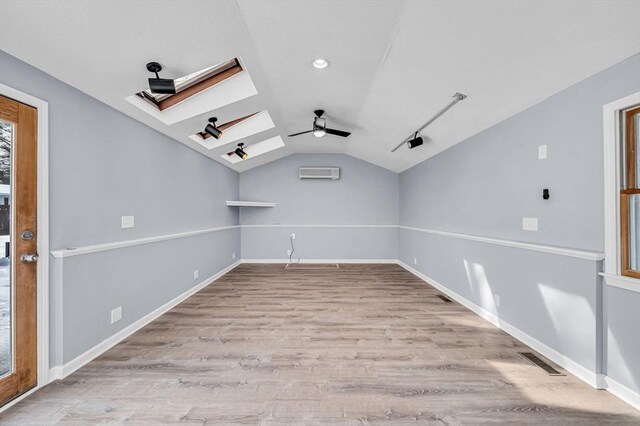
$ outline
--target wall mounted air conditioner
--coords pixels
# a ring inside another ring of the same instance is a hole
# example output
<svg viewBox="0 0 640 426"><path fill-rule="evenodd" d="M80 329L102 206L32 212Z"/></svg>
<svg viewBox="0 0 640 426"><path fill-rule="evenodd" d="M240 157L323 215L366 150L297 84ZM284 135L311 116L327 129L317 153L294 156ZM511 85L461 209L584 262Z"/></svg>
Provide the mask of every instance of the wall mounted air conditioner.
<svg viewBox="0 0 640 426"><path fill-rule="evenodd" d="M300 167L299 172L299 179L325 179L338 180L340 177L340 168L336 167Z"/></svg>

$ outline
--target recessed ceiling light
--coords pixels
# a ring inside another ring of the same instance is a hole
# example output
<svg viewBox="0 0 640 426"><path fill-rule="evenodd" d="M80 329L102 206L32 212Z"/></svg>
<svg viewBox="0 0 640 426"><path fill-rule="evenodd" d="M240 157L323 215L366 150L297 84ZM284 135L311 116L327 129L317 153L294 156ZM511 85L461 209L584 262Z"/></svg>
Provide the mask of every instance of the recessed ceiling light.
<svg viewBox="0 0 640 426"><path fill-rule="evenodd" d="M312 66L317 69L322 69L327 68L330 66L330 62L326 59L322 58L318 58L312 61Z"/></svg>

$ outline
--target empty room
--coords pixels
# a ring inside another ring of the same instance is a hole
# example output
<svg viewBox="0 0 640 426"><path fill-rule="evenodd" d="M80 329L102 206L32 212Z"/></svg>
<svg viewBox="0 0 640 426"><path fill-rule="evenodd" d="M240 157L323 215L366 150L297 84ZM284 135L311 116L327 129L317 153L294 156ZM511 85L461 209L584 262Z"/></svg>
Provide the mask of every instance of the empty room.
<svg viewBox="0 0 640 426"><path fill-rule="evenodd" d="M0 345L0 425L477 425L640 425L640 0L0 0Z"/></svg>

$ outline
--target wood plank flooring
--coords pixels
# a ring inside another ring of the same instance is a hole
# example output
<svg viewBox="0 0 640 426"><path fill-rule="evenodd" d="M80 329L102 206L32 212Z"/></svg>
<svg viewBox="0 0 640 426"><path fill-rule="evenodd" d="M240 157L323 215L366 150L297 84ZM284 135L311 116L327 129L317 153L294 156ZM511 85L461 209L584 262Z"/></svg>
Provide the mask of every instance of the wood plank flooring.
<svg viewBox="0 0 640 426"><path fill-rule="evenodd" d="M470 424L493 423L552 425L640 424L640 413L605 391L596 391L572 376L550 376L517 354L530 349L456 303L446 303L437 297L438 291L396 265L310 265L297 265L285 270L282 265L241 265L66 379L50 385L0 415L1 425L93 424L180 424L341 425Z"/></svg>

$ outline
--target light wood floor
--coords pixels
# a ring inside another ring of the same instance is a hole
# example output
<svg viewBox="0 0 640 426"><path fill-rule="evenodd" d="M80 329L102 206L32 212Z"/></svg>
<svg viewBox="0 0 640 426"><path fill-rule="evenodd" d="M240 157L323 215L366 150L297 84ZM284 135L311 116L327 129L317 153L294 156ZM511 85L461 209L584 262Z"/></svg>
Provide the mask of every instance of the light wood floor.
<svg viewBox="0 0 640 426"><path fill-rule="evenodd" d="M572 376L550 376L517 354L527 347L456 303L443 303L436 290L395 265L301 265L285 270L282 265L242 265L66 379L50 385L1 415L0 424L40 424L225 424L304 425L381 424L460 424L497 423L550 425L563 424L640 424L640 414L605 391L596 391Z"/></svg>

